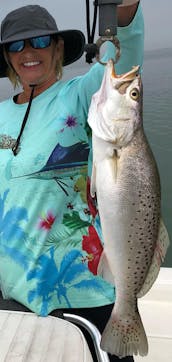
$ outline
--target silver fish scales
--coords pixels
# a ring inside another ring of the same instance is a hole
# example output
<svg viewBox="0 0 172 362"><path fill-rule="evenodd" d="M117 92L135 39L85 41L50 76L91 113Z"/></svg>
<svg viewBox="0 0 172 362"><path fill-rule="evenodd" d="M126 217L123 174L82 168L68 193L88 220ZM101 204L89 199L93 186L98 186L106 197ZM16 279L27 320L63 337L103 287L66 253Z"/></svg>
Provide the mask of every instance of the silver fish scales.
<svg viewBox="0 0 172 362"><path fill-rule="evenodd" d="M156 162L144 132L142 116L142 85L141 78L138 73L139 67L134 67L127 73L117 77L114 71L113 61L111 59L107 65L100 90L93 97L89 112L88 122L93 132L93 165L91 187L92 196L96 194L104 242L104 251L99 264L98 270L100 275L115 285L116 293L116 301L110 318L102 335L101 348L110 353L122 357L135 354L146 355L148 351L148 344L146 335L137 305L137 298L145 294L150 288L158 275L161 263L164 259L169 242L167 231L161 219L161 193L160 180Z"/></svg>

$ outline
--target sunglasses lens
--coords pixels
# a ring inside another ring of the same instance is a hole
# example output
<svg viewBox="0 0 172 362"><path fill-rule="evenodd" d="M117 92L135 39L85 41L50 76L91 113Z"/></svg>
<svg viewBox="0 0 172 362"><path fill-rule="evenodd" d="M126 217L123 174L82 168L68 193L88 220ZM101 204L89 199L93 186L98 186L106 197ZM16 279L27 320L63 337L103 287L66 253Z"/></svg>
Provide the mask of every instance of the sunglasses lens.
<svg viewBox="0 0 172 362"><path fill-rule="evenodd" d="M48 36L43 36L30 39L31 46L36 49L42 49L47 47L50 46L51 40L51 36L47 35Z"/></svg>
<svg viewBox="0 0 172 362"><path fill-rule="evenodd" d="M22 40L18 41L12 42L6 45L7 49L7 51L12 52L19 52L23 50L24 46L24 40Z"/></svg>
<svg viewBox="0 0 172 362"><path fill-rule="evenodd" d="M45 36L37 37L30 39L29 40L30 44L33 48L38 49L42 49L50 46L51 40L51 36L49 35ZM12 42L6 45L6 48L8 52L19 52L23 50L25 46L25 40L20 40L18 41Z"/></svg>

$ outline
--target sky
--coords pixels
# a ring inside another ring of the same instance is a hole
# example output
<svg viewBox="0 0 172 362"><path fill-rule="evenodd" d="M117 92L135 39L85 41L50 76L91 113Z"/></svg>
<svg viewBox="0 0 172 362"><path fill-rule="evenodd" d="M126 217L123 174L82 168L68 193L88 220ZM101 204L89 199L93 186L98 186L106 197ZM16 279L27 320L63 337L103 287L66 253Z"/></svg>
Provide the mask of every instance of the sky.
<svg viewBox="0 0 172 362"><path fill-rule="evenodd" d="M55 17L59 30L74 28L82 30L86 37L86 21L85 4L85 0L12 0L0 0L0 23L8 12L18 7L30 4L38 4L44 6ZM145 22L145 50L157 49L162 48L171 48L172 46L171 16L172 12L172 0L141 0ZM90 0L90 8L93 9L93 0Z"/></svg>

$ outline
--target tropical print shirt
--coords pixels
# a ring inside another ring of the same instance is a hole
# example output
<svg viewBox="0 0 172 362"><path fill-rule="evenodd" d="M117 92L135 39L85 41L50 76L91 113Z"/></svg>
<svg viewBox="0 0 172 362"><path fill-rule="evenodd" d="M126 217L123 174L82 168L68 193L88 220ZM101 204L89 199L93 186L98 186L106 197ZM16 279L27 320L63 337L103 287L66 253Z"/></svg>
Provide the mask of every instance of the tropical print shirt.
<svg viewBox="0 0 172 362"><path fill-rule="evenodd" d="M76 77L69 81L59 81L53 85L33 100L26 126L22 135L20 146L20 151L15 157L11 149L19 133L28 104L16 104L12 98L0 103L0 260L0 287L5 298L15 299L39 315L45 316L55 309L72 308L95 307L113 303L115 298L114 287L97 275L97 268L103 248L103 244L97 208L94 200L91 199L89 192L91 166L87 167L91 159L91 135L87 122L87 115L92 95L100 86L105 67L96 62L85 75ZM122 53L121 59L116 67L118 74L130 70L133 65L142 64L143 52L143 19L140 5L136 15L130 26L118 29L118 35L121 43ZM107 48L106 58L114 57L114 46L110 43Z"/></svg>

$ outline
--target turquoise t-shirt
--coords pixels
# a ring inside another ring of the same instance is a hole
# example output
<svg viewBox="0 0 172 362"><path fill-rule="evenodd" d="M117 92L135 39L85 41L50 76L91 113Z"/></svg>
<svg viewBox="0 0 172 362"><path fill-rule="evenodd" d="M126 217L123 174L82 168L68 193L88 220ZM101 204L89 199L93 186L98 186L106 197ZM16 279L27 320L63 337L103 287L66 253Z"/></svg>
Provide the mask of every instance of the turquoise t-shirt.
<svg viewBox="0 0 172 362"><path fill-rule="evenodd" d="M18 155L14 156L11 149L19 133L23 118L28 104L15 104L13 98L0 103L0 171L1 175L0 184L0 284L4 297L15 299L39 315L46 315L56 308L70 308L95 307L109 304L114 302L114 287L97 275L97 266L103 249L103 245L96 206L89 194L88 157L90 153L90 134L87 123L87 114L92 95L100 86L104 70L102 65L95 63L87 74L65 82L59 81L38 96L34 98L26 125L22 136ZM130 69L133 65L142 64L143 54L143 19L140 5L136 15L130 26L119 28L118 35L121 43L122 53L121 58L116 68L118 73L122 73ZM114 57L114 48L113 44L108 44L106 58Z"/></svg>

